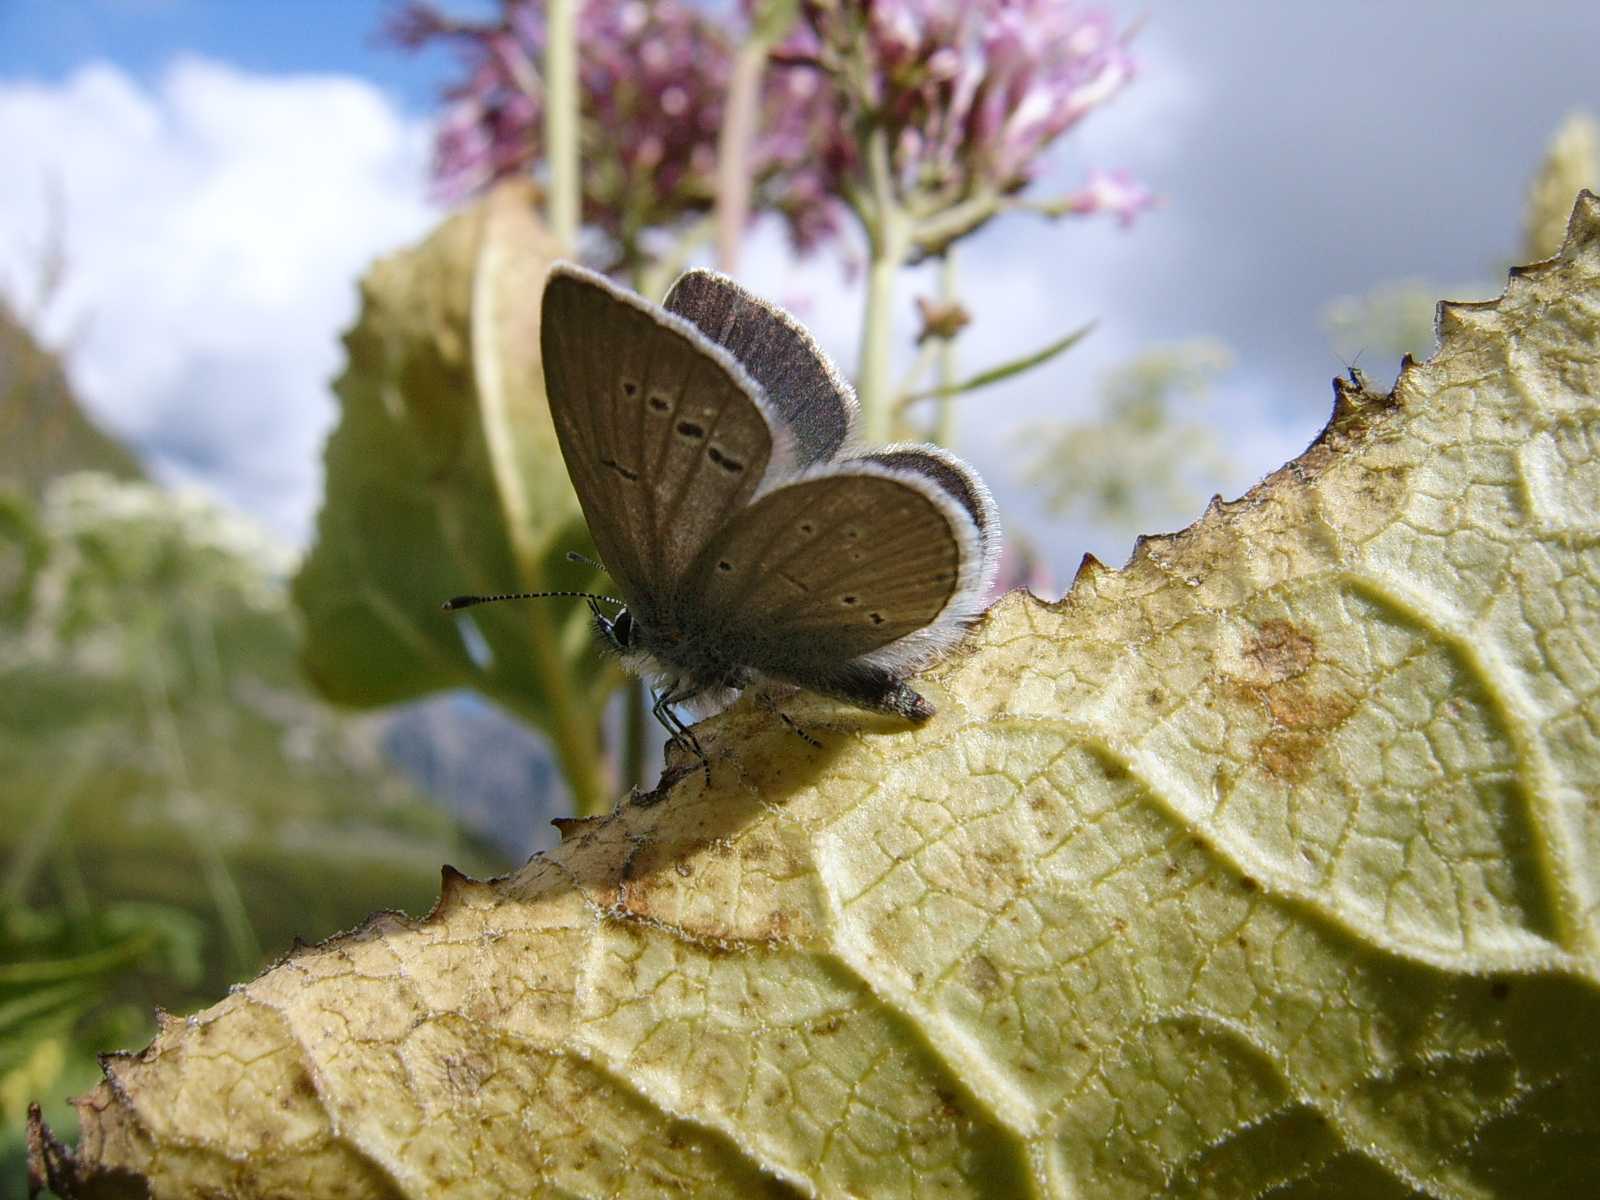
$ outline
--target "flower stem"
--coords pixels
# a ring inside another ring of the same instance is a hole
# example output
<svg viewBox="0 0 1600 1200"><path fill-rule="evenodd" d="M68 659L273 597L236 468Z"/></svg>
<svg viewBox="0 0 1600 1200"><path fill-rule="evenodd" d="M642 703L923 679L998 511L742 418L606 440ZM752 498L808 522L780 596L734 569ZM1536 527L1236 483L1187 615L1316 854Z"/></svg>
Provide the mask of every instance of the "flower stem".
<svg viewBox="0 0 1600 1200"><path fill-rule="evenodd" d="M623 703L624 708L621 755L621 785L623 789L641 788L645 785L646 759L646 740L650 727L645 696L645 686L642 680L631 677L624 686Z"/></svg>
<svg viewBox="0 0 1600 1200"><path fill-rule="evenodd" d="M945 390L939 397L932 441L943 447L952 449L956 428L956 398L953 391ZM952 245L946 248L940 259L939 280L939 300L946 306L956 304L958 289L958 268L956 247ZM941 389L952 389L957 382L958 366L954 335L938 339L937 384Z"/></svg>
<svg viewBox="0 0 1600 1200"><path fill-rule="evenodd" d="M731 274L736 271L743 230L748 220L751 188L749 168L749 146L755 133L761 81L769 50L768 42L758 34L754 34L736 51L718 142L715 202L717 264L722 271Z"/></svg>
<svg viewBox="0 0 1600 1200"><path fill-rule="evenodd" d="M862 408L864 438L870 445L877 445L889 440L891 408L888 392L891 361L892 322L895 278L900 265L891 255L874 253L868 271L866 299L862 325L858 397Z"/></svg>
<svg viewBox="0 0 1600 1200"><path fill-rule="evenodd" d="M496 286L508 269L497 242L487 242L477 265L472 298L471 353L483 433L491 474L504 518L519 590L537 590L545 585L540 566L544 547L534 538L535 510L517 454L505 352L497 337L505 319L498 307L501 295ZM579 816L604 810L608 788L601 765L598 711L583 702L562 652L560 635L552 608L532 604L526 612L533 652L531 667L550 712L545 730L551 739Z"/></svg>
<svg viewBox="0 0 1600 1200"><path fill-rule="evenodd" d="M863 416L863 434L868 444L875 445L890 440L894 402L890 373L893 355L893 309L896 277L911 250L916 225L897 197L886 130L878 125L867 136L865 151L869 192L854 203L866 228L870 256L861 340L857 390Z"/></svg>
<svg viewBox="0 0 1600 1200"><path fill-rule="evenodd" d="M580 212L579 107L577 79L577 12L582 0L549 0L546 9L547 42L544 67L545 97L545 149L548 166L548 220L553 235L570 252L576 248Z"/></svg>

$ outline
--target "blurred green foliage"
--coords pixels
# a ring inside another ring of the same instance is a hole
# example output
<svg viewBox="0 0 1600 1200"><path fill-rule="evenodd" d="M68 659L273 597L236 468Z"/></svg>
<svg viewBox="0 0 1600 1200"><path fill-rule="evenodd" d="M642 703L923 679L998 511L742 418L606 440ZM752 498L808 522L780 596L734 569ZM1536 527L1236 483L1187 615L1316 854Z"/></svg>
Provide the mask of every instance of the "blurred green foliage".
<svg viewBox="0 0 1600 1200"><path fill-rule="evenodd" d="M1198 339L1150 349L1108 373L1100 383L1097 413L1084 421L1030 426L1017 440L1025 454L1024 479L1038 488L1052 510L1125 530L1146 530L1196 508L1231 469L1215 435L1216 421L1202 412L1211 383L1231 366L1232 355L1224 345L1212 339Z"/></svg>
<svg viewBox="0 0 1600 1200"><path fill-rule="evenodd" d="M247 524L197 497L96 473L77 473L44 484L38 496L0 489L0 951L0 1194L21 1179L23 1105L45 1100L51 1119L72 1123L63 1098L93 1083L98 1050L141 1044L152 1033L153 1005L180 1012L200 1005L301 938L322 938L386 907L424 913L435 899L441 861L482 874L497 866L382 764L374 726L336 716L308 693L295 664L297 638L286 595L287 555Z"/></svg>
<svg viewBox="0 0 1600 1200"><path fill-rule="evenodd" d="M135 458L122 445L99 430L84 414L74 398L57 357L41 346L10 307L0 298L0 488L8 488L36 498L50 479L74 470L98 470L126 480L145 477Z"/></svg>

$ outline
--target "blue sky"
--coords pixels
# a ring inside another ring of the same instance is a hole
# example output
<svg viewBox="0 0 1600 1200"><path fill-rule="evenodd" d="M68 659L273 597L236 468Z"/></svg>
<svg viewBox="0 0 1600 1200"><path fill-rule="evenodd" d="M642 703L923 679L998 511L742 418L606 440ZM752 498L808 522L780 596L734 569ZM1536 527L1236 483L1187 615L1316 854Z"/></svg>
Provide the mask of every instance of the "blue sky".
<svg viewBox="0 0 1600 1200"><path fill-rule="evenodd" d="M0 0L0 77L58 81L88 60L113 61L143 83L152 82L175 55L190 54L227 62L243 70L264 73L349 73L371 81L408 109L420 114L430 110L439 83L449 75L449 54L438 50L415 56L398 54L374 37L384 14L394 7L393 0ZM489 6L470 2L451 5L463 15Z"/></svg>
<svg viewBox="0 0 1600 1200"><path fill-rule="evenodd" d="M1031 350L1091 319L1095 336L1045 370L968 400L959 445L995 487L1010 527L1029 530L1065 580L1083 549L1121 562L1132 532L1052 519L1018 480L1019 432L1027 422L1089 413L1102 372L1148 346L1211 336L1231 347L1236 363L1199 417L1219 429L1236 469L1224 489L1234 494L1302 449L1326 418L1341 361L1321 322L1329 302L1408 277L1457 299L1494 295L1518 249L1524 188L1558 122L1573 109L1600 111L1600 4L1555 0L1520 12L1426 0L1401 6L1364 0L1334 6L1107 2L1124 21L1142 16L1139 80L1066 139L1039 191L1046 195L1075 186L1089 166L1127 167L1166 201L1127 233L1102 220L999 222L964 249L966 300L978 319L963 338L962 363L972 370ZM69 255L68 283L36 320L64 354L90 409L174 481L199 483L301 545L320 494L320 446L336 414L327 384L341 364L338 334L354 317L357 278L374 257L420 237L443 215L426 196L430 117L453 62L444 51L413 58L376 42L383 0L0 0L0 158L9 172L0 196L0 286L26 309L31 270L56 225ZM860 295L831 262L793 263L778 236L758 232L744 258L745 282L783 302L800 301L824 345L852 366ZM912 297L927 281L907 278L900 294L902 347L913 331ZM1167 514L1156 528L1176 528L1199 510ZM1389 364L1368 353L1361 364L1380 377Z"/></svg>

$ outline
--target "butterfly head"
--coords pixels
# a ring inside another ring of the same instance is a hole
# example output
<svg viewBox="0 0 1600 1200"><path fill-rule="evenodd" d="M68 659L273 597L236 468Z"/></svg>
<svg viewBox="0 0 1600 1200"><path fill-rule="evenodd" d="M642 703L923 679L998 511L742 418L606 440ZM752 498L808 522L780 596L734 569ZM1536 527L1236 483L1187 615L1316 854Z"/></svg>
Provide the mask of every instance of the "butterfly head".
<svg viewBox="0 0 1600 1200"><path fill-rule="evenodd" d="M604 645L622 655L630 654L638 649L638 629L627 607L620 609L614 617L608 617L595 601L591 601L590 606L596 630Z"/></svg>

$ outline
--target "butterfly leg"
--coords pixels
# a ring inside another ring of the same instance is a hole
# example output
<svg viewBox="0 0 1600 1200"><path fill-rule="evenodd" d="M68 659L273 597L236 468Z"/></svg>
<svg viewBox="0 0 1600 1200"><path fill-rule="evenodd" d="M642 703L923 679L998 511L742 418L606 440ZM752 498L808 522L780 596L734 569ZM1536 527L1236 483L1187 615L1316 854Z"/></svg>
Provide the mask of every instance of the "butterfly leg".
<svg viewBox="0 0 1600 1200"><path fill-rule="evenodd" d="M822 743L804 730L801 726L785 713L780 710L774 709L778 717L800 738L814 748L822 749Z"/></svg>
<svg viewBox="0 0 1600 1200"><path fill-rule="evenodd" d="M692 699L698 693L698 689L679 690L675 685L663 691L654 693L653 716L669 733L669 744L675 744L685 748L699 759L705 771L707 786L710 787L710 767L709 760L692 731L682 721L672 709L673 705Z"/></svg>

